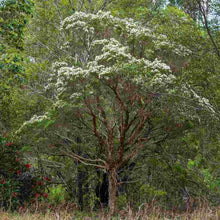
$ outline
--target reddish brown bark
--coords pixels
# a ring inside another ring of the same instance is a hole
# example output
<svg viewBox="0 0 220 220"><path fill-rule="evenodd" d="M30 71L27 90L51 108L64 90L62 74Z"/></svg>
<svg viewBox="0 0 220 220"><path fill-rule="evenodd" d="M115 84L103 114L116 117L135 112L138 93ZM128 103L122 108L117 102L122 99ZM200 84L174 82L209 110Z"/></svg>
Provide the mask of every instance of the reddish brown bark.
<svg viewBox="0 0 220 220"><path fill-rule="evenodd" d="M117 212L117 171L120 166L138 154L138 150L144 146L142 142L146 142L148 138L140 137L141 132L144 128L148 120L151 116L151 112L147 106L152 100L152 94L148 94L147 100L138 92L138 88L129 82L125 82L118 76L115 84L113 79L107 80L109 82L108 87L111 88L115 96L115 102L113 106L114 110L120 114L119 117L113 116L109 119L102 102L99 96L84 99L85 108L91 116L92 124L92 129L94 136L98 139L100 150L101 148L104 158L102 159L97 159L85 158L71 152L67 155L87 165L92 165L107 170L109 173L109 200L110 216ZM129 108L134 106L135 103L140 106L135 116L131 117ZM136 129L132 129L132 131L128 137L126 137L127 132L139 118L139 124L136 125ZM103 135L103 131L99 127L100 121L105 129L106 134ZM127 94L130 104L123 99L125 99L124 94ZM119 139L119 144L115 147L114 139ZM130 151L125 151L125 147L130 145L131 147ZM119 137L114 134L115 129L119 132ZM78 116L82 119L83 115L78 112ZM118 84L123 83L123 88Z"/></svg>

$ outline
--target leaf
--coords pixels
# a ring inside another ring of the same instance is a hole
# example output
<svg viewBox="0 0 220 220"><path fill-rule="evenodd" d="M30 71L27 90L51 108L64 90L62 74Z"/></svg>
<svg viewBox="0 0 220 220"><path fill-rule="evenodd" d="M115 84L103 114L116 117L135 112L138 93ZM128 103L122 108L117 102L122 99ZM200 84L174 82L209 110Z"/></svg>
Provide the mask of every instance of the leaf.
<svg viewBox="0 0 220 220"><path fill-rule="evenodd" d="M144 102L143 97L141 97L141 104L144 106L145 103Z"/></svg>
<svg viewBox="0 0 220 220"><path fill-rule="evenodd" d="M188 169L192 169L195 165L195 161L189 160L187 164Z"/></svg>
<svg viewBox="0 0 220 220"><path fill-rule="evenodd" d="M194 124L191 122L189 122L189 127L192 128L194 127Z"/></svg>
<svg viewBox="0 0 220 220"><path fill-rule="evenodd" d="M55 120L49 120L44 126L44 128L46 128L55 123Z"/></svg>
<svg viewBox="0 0 220 220"><path fill-rule="evenodd" d="M23 145L25 146L19 151L23 152L27 152L31 151L31 147L27 145Z"/></svg>

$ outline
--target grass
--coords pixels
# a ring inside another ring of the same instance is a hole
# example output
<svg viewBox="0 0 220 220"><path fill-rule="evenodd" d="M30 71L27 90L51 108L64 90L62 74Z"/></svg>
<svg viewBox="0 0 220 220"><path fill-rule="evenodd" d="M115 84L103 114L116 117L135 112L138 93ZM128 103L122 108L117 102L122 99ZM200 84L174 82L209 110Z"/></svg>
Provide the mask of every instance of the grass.
<svg viewBox="0 0 220 220"><path fill-rule="evenodd" d="M134 212L132 208L128 205L126 209L121 210L114 216L110 216L102 211L98 212L81 212L72 206L70 205L61 205L49 210L50 209L45 209L46 204L40 204L38 203L29 208L21 209L13 213L0 210L0 220L161 220L159 219L167 220L171 219L178 220L220 220L220 207L211 208L208 204L204 203L198 207L194 210L190 209L184 212L180 213L175 210L164 210L160 207L153 204L155 203L147 204L142 204L137 212Z"/></svg>

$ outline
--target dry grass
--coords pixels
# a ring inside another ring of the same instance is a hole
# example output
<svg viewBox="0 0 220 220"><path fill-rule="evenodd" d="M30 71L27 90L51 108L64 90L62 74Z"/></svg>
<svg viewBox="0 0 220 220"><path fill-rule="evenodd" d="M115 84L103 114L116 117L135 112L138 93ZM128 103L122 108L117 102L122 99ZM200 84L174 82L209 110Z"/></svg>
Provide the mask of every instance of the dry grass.
<svg viewBox="0 0 220 220"><path fill-rule="evenodd" d="M52 209L53 210L48 210L46 204L40 204L38 203L33 205L30 209L25 208L14 213L10 213L2 211L0 211L0 220L157 220L161 219L166 220L170 219L183 220L220 220L220 207L216 207L211 209L207 203L204 203L195 210L189 209L183 213L179 213L174 210L164 210L158 206L153 203L149 204L143 204L139 207L139 211L135 213L128 204L127 208L118 212L117 216L111 218L109 215L102 212L97 213L91 212L87 214L87 217L83 214L79 218L79 212L74 204L61 205ZM92 217L88 217L89 216L94 216ZM32 212L29 211L32 210Z"/></svg>

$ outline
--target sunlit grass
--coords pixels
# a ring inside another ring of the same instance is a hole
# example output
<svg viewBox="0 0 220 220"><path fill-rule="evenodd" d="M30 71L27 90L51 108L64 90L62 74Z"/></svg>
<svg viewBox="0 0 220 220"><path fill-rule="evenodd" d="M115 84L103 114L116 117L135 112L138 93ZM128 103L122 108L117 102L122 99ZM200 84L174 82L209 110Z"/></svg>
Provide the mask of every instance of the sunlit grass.
<svg viewBox="0 0 220 220"><path fill-rule="evenodd" d="M132 208L128 205L125 209L121 210L114 216L110 216L102 211L98 212L81 212L76 209L69 209L63 206L54 207L54 210L46 210L42 211L44 207L40 204L37 204L36 207L30 209L25 208L12 213L1 210L0 213L0 220L157 220L161 219L166 220L172 219L181 220L220 220L220 207L216 207L212 208L207 204L204 203L198 207L194 210L190 209L182 213L172 210L164 210L160 207L152 204L143 204L138 211L134 212Z"/></svg>

